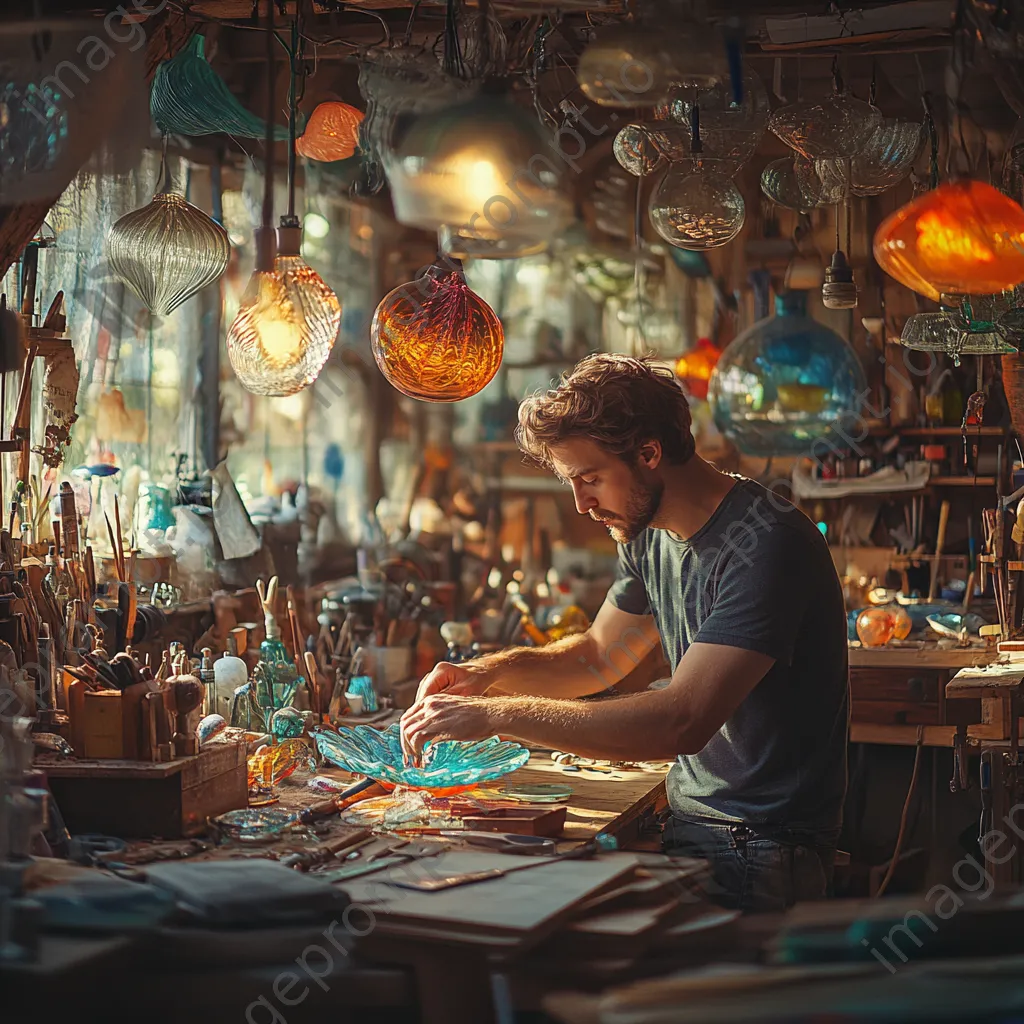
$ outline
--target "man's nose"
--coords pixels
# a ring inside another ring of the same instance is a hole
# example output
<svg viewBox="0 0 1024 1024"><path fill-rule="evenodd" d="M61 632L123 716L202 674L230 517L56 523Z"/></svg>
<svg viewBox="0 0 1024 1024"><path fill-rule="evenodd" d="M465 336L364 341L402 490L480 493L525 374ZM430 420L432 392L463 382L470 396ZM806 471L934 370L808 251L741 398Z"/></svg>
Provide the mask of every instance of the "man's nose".
<svg viewBox="0 0 1024 1024"><path fill-rule="evenodd" d="M592 509L598 507L598 501L590 494L589 494L581 484L574 482L573 487L576 507L579 514L586 514Z"/></svg>

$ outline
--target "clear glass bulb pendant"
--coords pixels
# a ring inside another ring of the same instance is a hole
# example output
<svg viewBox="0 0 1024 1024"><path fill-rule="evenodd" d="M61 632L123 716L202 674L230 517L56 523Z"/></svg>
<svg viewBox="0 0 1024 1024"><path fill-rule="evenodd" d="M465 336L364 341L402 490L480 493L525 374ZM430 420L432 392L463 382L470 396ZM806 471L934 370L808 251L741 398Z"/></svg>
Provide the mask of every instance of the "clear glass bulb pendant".
<svg viewBox="0 0 1024 1024"><path fill-rule="evenodd" d="M299 228L290 225L279 232L279 253L271 260L273 233L262 229L256 233L261 256L246 289L238 312L228 332L226 345L233 370L245 388L253 393L273 397L282 397L297 393L314 382L328 359L338 333L341 317L341 306L337 297L321 278L298 254Z"/></svg>
<svg viewBox="0 0 1024 1024"><path fill-rule="evenodd" d="M735 238L742 228L745 217L745 207L742 195L729 177L699 164L693 171L684 165L675 165L670 167L652 194L649 207L650 220L660 236L672 245L691 250L703 250L723 245Z"/></svg>

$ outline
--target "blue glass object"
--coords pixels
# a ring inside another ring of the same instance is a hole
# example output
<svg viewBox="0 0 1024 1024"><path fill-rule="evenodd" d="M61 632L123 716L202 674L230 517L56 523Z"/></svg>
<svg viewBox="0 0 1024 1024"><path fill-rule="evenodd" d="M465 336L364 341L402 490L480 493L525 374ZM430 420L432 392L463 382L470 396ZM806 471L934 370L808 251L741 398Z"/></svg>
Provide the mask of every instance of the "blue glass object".
<svg viewBox="0 0 1024 1024"><path fill-rule="evenodd" d="M347 688L347 691L363 698L363 707L365 712L373 713L379 710L379 704L371 676L362 675L352 677Z"/></svg>
<svg viewBox="0 0 1024 1024"><path fill-rule="evenodd" d="M500 778L524 766L529 759L530 752L518 743L503 741L496 737L476 742L441 741L425 747L422 767L404 765L399 726L396 722L383 732L365 724L338 731L318 731L314 737L319 752L330 762L346 770L388 783L423 789L442 789L472 785Z"/></svg>
<svg viewBox="0 0 1024 1024"><path fill-rule="evenodd" d="M66 145L69 127L65 96L52 85L38 85L30 80L13 81L7 80L0 87L0 179L19 179L29 175L52 171L57 167ZM15 74L14 68L4 67L5 76Z"/></svg>
<svg viewBox="0 0 1024 1024"><path fill-rule="evenodd" d="M222 133L239 138L265 138L265 121L244 108L234 96L223 79L211 67L204 54L205 37L196 33L175 56L157 67L150 93L150 113L162 135L175 134L194 136ZM276 141L288 139L288 128L277 126L274 130Z"/></svg>
<svg viewBox="0 0 1024 1024"><path fill-rule="evenodd" d="M150 483L142 486L141 495L145 519L144 530L164 531L173 526L175 522L171 509L171 498L169 489L164 485L156 483Z"/></svg>
<svg viewBox="0 0 1024 1024"><path fill-rule="evenodd" d="M286 706L275 711L272 717L271 733L277 741L301 737L304 729L304 719L302 713L297 709L291 706Z"/></svg>
<svg viewBox="0 0 1024 1024"><path fill-rule="evenodd" d="M260 658L253 672L252 679L255 701L262 714L266 730L276 737L273 725L275 712L292 704L301 679L283 643L276 637L269 636L260 644Z"/></svg>
<svg viewBox="0 0 1024 1024"><path fill-rule="evenodd" d="M867 382L854 351L838 334L806 315L806 292L791 292L776 297L776 315L757 322L735 339L723 353L710 379L708 397L717 428L745 454L762 457L821 454L821 446L814 442L829 440L842 447L845 437L860 437L858 423Z"/></svg>

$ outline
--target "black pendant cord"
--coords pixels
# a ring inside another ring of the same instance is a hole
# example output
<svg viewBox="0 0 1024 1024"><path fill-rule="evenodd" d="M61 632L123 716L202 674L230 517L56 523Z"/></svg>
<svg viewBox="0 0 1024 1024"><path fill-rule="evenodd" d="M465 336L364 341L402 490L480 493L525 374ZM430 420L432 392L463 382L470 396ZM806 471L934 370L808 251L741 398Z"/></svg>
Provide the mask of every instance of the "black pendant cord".
<svg viewBox="0 0 1024 1024"><path fill-rule="evenodd" d="M261 223L263 229L268 230L272 229L273 207L273 165L274 125L275 62L274 5L273 0L267 0L266 38L267 88L266 109L266 123L264 145L264 190Z"/></svg>
<svg viewBox="0 0 1024 1024"><path fill-rule="evenodd" d="M299 35L298 14L292 24L291 45L289 52L289 68L290 72L288 100L289 106L288 173L288 208L287 217L289 224L296 221L295 208L296 141L297 117L297 66L299 59L300 40Z"/></svg>

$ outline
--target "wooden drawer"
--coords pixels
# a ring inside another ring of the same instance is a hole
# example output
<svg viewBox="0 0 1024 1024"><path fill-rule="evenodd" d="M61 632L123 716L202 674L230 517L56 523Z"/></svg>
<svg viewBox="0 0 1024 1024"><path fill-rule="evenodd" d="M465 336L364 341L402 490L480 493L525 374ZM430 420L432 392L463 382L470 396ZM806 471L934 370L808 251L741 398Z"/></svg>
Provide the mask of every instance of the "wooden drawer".
<svg viewBox="0 0 1024 1024"><path fill-rule="evenodd" d="M919 671L912 669L880 669L856 667L850 670L851 716L854 722L893 725L938 725L943 723L945 673L938 671Z"/></svg>

